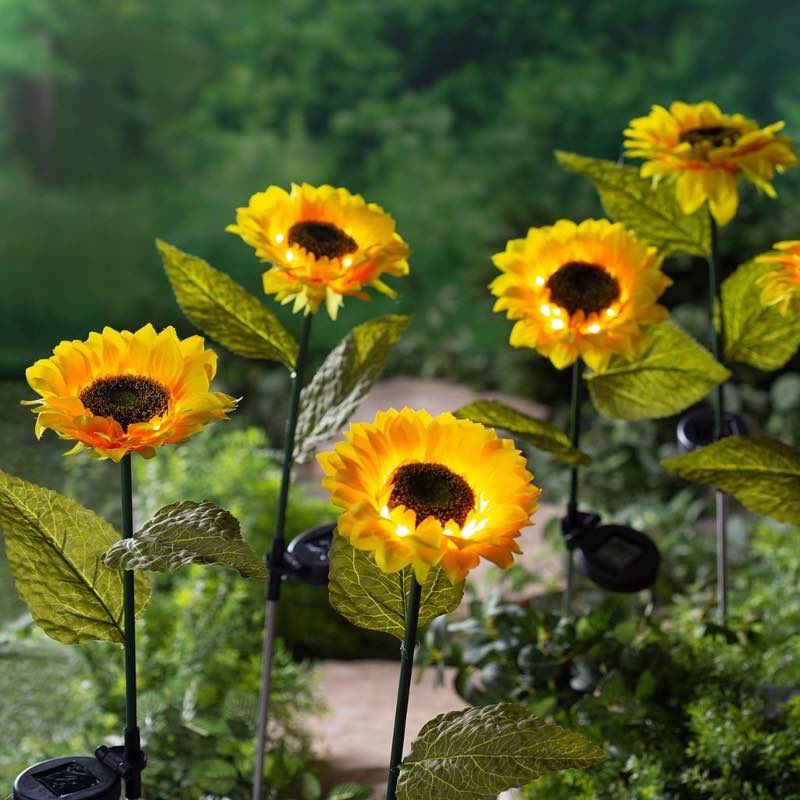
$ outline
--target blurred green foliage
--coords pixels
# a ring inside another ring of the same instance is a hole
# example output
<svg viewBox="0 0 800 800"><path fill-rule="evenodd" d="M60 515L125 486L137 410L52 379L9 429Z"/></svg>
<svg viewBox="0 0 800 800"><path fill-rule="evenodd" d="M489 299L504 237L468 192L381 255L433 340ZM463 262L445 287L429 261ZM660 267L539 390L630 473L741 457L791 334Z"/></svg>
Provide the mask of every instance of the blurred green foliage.
<svg viewBox="0 0 800 800"><path fill-rule="evenodd" d="M7 112L0 121L0 211L4 224L0 362L14 371L62 338L81 337L92 327L181 321L153 247L156 234L228 271L258 294L260 267L249 248L222 230L249 195L270 183L327 181L348 186L390 209L413 249L412 277L402 283L400 301L369 306L349 300L340 326L321 321L315 333L318 348L327 349L350 324L381 312L412 310L417 316L401 366L428 373L457 372L478 382L549 393L520 368L531 356L502 347L508 324L492 312L486 285L494 273L488 257L510 237L560 217L600 214L590 186L559 169L551 155L555 146L595 156L616 157L625 123L657 102L710 98L765 122L784 117L790 133L800 132L800 53L786 34L800 23L800 7L777 0L755 9L748 0L655 0L650 3L566 0L543 10L518 0L495 7L473 0L387 0L377 8L366 0L287 0L258 4L245 0L162 3L146 0L109 3L1 0L0 16L0 95ZM778 181L779 199L775 203L746 192L739 220L722 236L729 267L776 240L796 236L800 181L791 175ZM670 291L668 301L693 300L696 276L682 266L681 283Z"/></svg>

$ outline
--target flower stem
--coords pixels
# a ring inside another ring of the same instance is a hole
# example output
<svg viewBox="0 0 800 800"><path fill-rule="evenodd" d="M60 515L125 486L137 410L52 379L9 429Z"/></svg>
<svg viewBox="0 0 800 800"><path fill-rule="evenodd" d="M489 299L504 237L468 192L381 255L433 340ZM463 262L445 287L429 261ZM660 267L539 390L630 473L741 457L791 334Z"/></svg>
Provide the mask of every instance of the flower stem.
<svg viewBox="0 0 800 800"><path fill-rule="evenodd" d="M300 408L300 399L309 347L313 314L305 314L296 364L293 373L289 407L285 432L282 472L272 545L267 561L270 571L266 595L264 632L262 649L256 754L253 777L252 800L263 800L263 775L271 690L272 668L277 610L284 573L285 530L288 501L294 455L295 437Z"/></svg>
<svg viewBox="0 0 800 800"><path fill-rule="evenodd" d="M582 381L581 374L582 361L579 357L573 364L572 374L570 416L570 438L572 447L579 448L581 428L580 423L580 410ZM572 605L574 586L574 559L572 550L568 549L565 558L565 589L563 601L563 616L570 616L572 612ZM579 503L579 478L577 464L571 468L569 501L567 507L567 518L568 524L573 524L576 519Z"/></svg>
<svg viewBox="0 0 800 800"><path fill-rule="evenodd" d="M413 666L414 654L416 644L422 589L415 576L412 575L410 595L407 608L405 635L401 650L401 663L392 743L386 800L396 800L396 792L402 758Z"/></svg>
<svg viewBox="0 0 800 800"><path fill-rule="evenodd" d="M136 620L135 605L135 573L131 570L124 570L123 577L124 647L126 723L124 735L125 749L125 760L131 765L139 766L142 758L137 717L137 689L135 627ZM131 455L127 453L121 461L121 501L123 536L126 540L133 537L132 483ZM125 782L125 798L141 798L141 780L138 768L133 777Z"/></svg>
<svg viewBox="0 0 800 800"><path fill-rule="evenodd" d="M722 363L724 348L724 319L720 284L718 242L718 228L715 220L711 216L711 251L708 258L710 338L711 351L717 361ZM715 497L716 542L717 556L717 588L718 612L721 624L727 624L728 608L728 546L727 523L727 499L724 493L717 491ZM713 391L712 400L714 419L714 430L713 437L715 441L724 436L724 383L720 383ZM719 331L716 324L717 316L719 321Z"/></svg>

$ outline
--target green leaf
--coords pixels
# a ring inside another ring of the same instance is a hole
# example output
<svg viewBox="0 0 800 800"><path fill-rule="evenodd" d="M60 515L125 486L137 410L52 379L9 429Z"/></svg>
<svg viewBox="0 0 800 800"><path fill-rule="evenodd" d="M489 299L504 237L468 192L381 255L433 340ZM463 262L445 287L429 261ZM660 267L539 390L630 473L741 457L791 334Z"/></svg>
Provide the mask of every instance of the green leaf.
<svg viewBox="0 0 800 800"><path fill-rule="evenodd" d="M556 150L555 154L559 163L568 170L588 178L595 185L604 208L609 217L630 227L641 237L653 244L665 256L678 254L710 256L711 238L709 215L704 207L690 215L684 214L676 200L674 184L666 181L655 186L649 178L641 178L638 167L624 165L611 161L585 157L572 153Z"/></svg>
<svg viewBox="0 0 800 800"><path fill-rule="evenodd" d="M380 374L392 349L408 325L410 317L399 315L386 315L356 326L331 352L301 395L301 409L296 432L295 460L302 462L311 459L319 445L339 433Z"/></svg>
<svg viewBox="0 0 800 800"><path fill-rule="evenodd" d="M170 572L185 564L214 564L236 569L243 577L265 579L267 572L263 562L242 537L238 520L227 511L209 502L181 501L163 507L131 538L119 541L110 548L104 558L104 564L114 568Z"/></svg>
<svg viewBox="0 0 800 800"><path fill-rule="evenodd" d="M800 524L800 450L767 437L726 437L704 448L662 461L665 467L688 480L708 485L731 495L753 512L770 516L779 521Z"/></svg>
<svg viewBox="0 0 800 800"><path fill-rule="evenodd" d="M748 364L764 371L773 371L782 367L794 354L800 346L800 326L795 315L783 317L776 308L763 305L761 301L761 289L757 283L758 279L773 269L774 265L749 262L741 266L722 283L722 297L725 355L727 359Z"/></svg>
<svg viewBox="0 0 800 800"><path fill-rule="evenodd" d="M213 339L234 353L247 358L279 361L292 370L296 361L299 345L274 315L260 301L227 275L215 269L201 259L187 254L160 240L155 241L163 261L165 270L182 311L192 323Z"/></svg>
<svg viewBox="0 0 800 800"><path fill-rule="evenodd" d="M402 640L405 634L406 600L410 593L412 574L411 568L389 574L382 572L371 556L355 548L342 535L335 535L330 551L329 597L332 606L354 625L372 630L389 633ZM465 584L452 585L442 569L434 568L430 572L422 590L419 624L423 625L438 616L452 611L460 604Z"/></svg>
<svg viewBox="0 0 800 800"><path fill-rule="evenodd" d="M571 768L587 768L602 762L605 757L602 751L581 736L530 714L523 706L504 703L441 714L426 724L412 744L411 751L402 763L398 784L398 800L487 800L508 789L521 786L548 773Z"/></svg>
<svg viewBox="0 0 800 800"><path fill-rule="evenodd" d="M609 418L633 420L667 417L680 412L704 398L713 387L727 380L730 374L711 354L691 337L668 320L649 327L645 348L641 356L634 360L628 360L618 356L613 357L606 372L587 374L587 383L594 405L600 413Z"/></svg>
<svg viewBox="0 0 800 800"><path fill-rule="evenodd" d="M103 552L120 538L113 527L93 512L67 497L0 471L0 524L4 531L8 563L19 593L29 607L34 619L50 637L64 644L72 644L94 640L122 642L124 637L123 618L123 590L121 574L103 565L101 559ZM146 576L136 576L136 610L140 614L150 598L150 582Z"/></svg>
<svg viewBox="0 0 800 800"><path fill-rule="evenodd" d="M523 440L536 448L550 453L559 460L570 465L589 465L592 459L586 454L574 448L565 433L551 424L527 415L498 401L488 400L473 402L455 411L454 415L459 418L466 419L485 425L502 429Z"/></svg>

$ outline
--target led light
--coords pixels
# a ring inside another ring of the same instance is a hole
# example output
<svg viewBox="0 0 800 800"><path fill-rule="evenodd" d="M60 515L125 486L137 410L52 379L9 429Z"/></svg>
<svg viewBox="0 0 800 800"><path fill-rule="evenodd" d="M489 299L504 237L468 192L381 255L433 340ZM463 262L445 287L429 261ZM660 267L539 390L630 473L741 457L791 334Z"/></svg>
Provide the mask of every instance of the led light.
<svg viewBox="0 0 800 800"><path fill-rule="evenodd" d="M380 513L381 517L385 519L391 519L391 515L388 506L384 505L381 510Z"/></svg>
<svg viewBox="0 0 800 800"><path fill-rule="evenodd" d="M342 263L345 268L349 268L352 264L352 258L348 256L348 257L343 258Z"/></svg>
<svg viewBox="0 0 800 800"><path fill-rule="evenodd" d="M541 287L545 285L545 279L541 276L537 276L535 280L535 282L536 286Z"/></svg>
<svg viewBox="0 0 800 800"><path fill-rule="evenodd" d="M566 326L565 322L560 319L555 318L551 320L551 327L555 330L563 330Z"/></svg>
<svg viewBox="0 0 800 800"><path fill-rule="evenodd" d="M396 528L396 532L398 536L402 537L406 537L410 534L410 530L407 526L403 525L398 525Z"/></svg>
<svg viewBox="0 0 800 800"><path fill-rule="evenodd" d="M617 312L614 308L610 308L606 309L606 315L610 318L612 318L616 316Z"/></svg>
<svg viewBox="0 0 800 800"><path fill-rule="evenodd" d="M285 254L285 257L287 261L292 261L294 257L294 255L292 251L291 250L287 250Z"/></svg>
<svg viewBox="0 0 800 800"><path fill-rule="evenodd" d="M277 244L280 244L284 241L284 237L285 238L283 233L279 233L275 235L275 240Z"/></svg>
<svg viewBox="0 0 800 800"><path fill-rule="evenodd" d="M591 334L598 334L601 330L601 326L597 323L593 323L587 327L587 332Z"/></svg>
<svg viewBox="0 0 800 800"><path fill-rule="evenodd" d="M540 312L544 315L549 317L551 314L551 309L549 305L548 304L544 304L540 306Z"/></svg>

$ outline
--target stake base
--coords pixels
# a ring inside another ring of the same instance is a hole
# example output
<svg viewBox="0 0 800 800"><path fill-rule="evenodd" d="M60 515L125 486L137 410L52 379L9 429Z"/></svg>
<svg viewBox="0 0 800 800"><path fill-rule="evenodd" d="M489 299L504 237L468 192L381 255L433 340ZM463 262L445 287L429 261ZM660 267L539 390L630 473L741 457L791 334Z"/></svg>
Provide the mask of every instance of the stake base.
<svg viewBox="0 0 800 800"><path fill-rule="evenodd" d="M12 800L56 800L61 797L70 800L119 800L121 793L121 780L117 773L95 757L73 756L46 760L28 768L18 776L14 783Z"/></svg>

